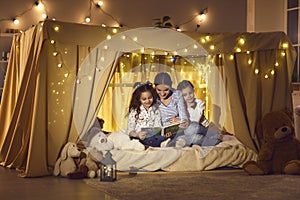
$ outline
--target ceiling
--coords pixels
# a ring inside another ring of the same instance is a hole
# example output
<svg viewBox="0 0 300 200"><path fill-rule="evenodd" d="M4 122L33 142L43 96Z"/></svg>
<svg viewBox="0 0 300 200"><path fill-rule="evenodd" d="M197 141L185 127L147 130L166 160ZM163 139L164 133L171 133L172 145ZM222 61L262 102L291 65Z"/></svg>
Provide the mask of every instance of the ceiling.
<svg viewBox="0 0 300 200"><path fill-rule="evenodd" d="M205 22L201 22L201 27L202 31L210 31L217 28L219 30L223 28L233 30L230 24L219 23L220 19L226 21L226 19L232 19L237 22L231 24L238 29L243 29L245 22L246 0L232 0L224 2L223 0L149 0L102 0L104 4L100 7L96 7L98 0L41 0L44 6L44 9L39 10L35 4L36 0L0 0L0 31L5 33L7 29L17 29L24 30L44 19L40 16L45 12L50 20L54 18L57 20L78 23L84 23L85 17L90 16L92 21L88 24L97 25L105 24L111 27L115 27L121 24L126 27L130 28L154 26L155 18L161 18L166 15L171 17L171 21L174 26L180 26L181 29L191 31L196 29L200 22L196 16L202 11L207 8L209 18ZM11 21L15 18L18 18L20 22L17 26ZM230 10L231 17L226 11Z"/></svg>

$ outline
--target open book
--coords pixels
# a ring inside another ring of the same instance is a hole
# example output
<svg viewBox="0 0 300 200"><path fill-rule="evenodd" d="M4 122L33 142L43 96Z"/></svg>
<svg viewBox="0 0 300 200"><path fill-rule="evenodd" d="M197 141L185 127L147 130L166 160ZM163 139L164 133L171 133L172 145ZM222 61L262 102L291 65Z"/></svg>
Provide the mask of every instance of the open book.
<svg viewBox="0 0 300 200"><path fill-rule="evenodd" d="M146 131L148 135L149 134L154 135L159 135L164 136L165 133L171 132L172 134L176 134L177 132L180 128L179 125L183 122L178 122L180 123L173 123L169 125L161 127L147 127L141 128L141 131Z"/></svg>

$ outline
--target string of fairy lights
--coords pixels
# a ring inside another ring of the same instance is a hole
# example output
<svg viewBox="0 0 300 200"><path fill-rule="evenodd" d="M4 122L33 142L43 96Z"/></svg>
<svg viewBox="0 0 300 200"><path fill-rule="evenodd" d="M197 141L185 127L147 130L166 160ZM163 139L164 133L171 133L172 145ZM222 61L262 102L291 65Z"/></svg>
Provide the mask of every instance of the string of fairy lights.
<svg viewBox="0 0 300 200"><path fill-rule="evenodd" d="M37 21L42 21L48 19L56 20L55 16L51 16L50 11L46 8L45 4L47 3L47 0L38 0L34 2L34 3L30 8L26 9L22 12L19 14L17 14L13 17L6 18L2 18L1 17L0 22L5 21L12 21L15 25L19 25L24 19L22 19L23 16L28 13L32 11L36 8L41 14L40 16L37 16ZM104 27L122 27L127 26L126 24L122 23L115 17L111 14L103 9L105 1L93 0L86 0L89 4L89 8L87 13L82 21L82 23L88 24L91 23L92 19L92 11L96 9L98 11L109 17L113 22L110 24L114 24L111 26L106 25L108 24L102 23L101 26ZM181 26L191 22L195 19L199 19L197 21L196 27L199 28L201 23L207 18L208 9L206 8L200 10L200 12L195 14L188 20L180 24L176 25L177 26L173 28L177 30L177 31L181 31Z"/></svg>
<svg viewBox="0 0 300 200"><path fill-rule="evenodd" d="M126 40L136 44L138 46L140 46L140 51L132 54L123 54L129 56L135 56L139 54L147 54L151 55L152 62L158 62L154 60L156 56L163 55L173 63L177 56L185 57L189 56L192 51L199 48L200 44L205 47L208 53L207 57L219 65L222 65L224 58L232 62L235 58L235 53L242 53L246 54L246 62L249 66L253 66L254 59L253 56L253 52L247 50L247 39L242 36L238 39L231 54L225 53L221 53L217 45L213 43L214 40L212 35L201 36L197 41L199 43L192 44L192 45L177 49L171 52L163 50L155 49L148 48L139 43L139 38L135 37L130 37L124 34L120 33L121 40ZM276 56L273 65L270 65L268 70L262 73L259 66L254 66L254 74L264 73L263 78L267 79L275 74L276 67L279 67L280 63L278 60L286 55L285 50L289 47L289 43L283 40L278 47L279 56ZM62 56L58 55L63 52L55 41L51 40L52 45L56 44L52 55L58 58L57 65L58 68L66 67L63 61ZM111 31L107 33L106 38L107 44L102 47L101 52L107 51L110 49L109 44L109 40L111 40L113 35L119 32L119 28L110 28ZM99 66L96 66L96 70L100 73L102 68L101 62L105 61L104 54L99 56L98 60ZM54 27L55 32L59 32L59 27L58 26ZM189 60L192 62L197 62L192 59ZM71 73L67 72L66 77ZM79 79L77 82L78 83L82 82ZM83 78L84 76L80 77Z"/></svg>
<svg viewBox="0 0 300 200"><path fill-rule="evenodd" d="M22 16L31 11L36 7L38 10L42 11L41 18L45 20L49 18L48 13L49 13L47 9L44 4L45 1L39 0L34 2L34 3L30 8L26 9L22 12L11 19L0 19L0 21L12 20L16 25L20 23ZM125 25L121 23L112 15L103 10L104 1L99 1L89 0L89 10L84 20L84 23L91 23L92 8L95 7L100 11L111 18L112 20L118 24L118 27L122 27ZM237 43L236 48L235 46L234 52L238 53L245 52L249 55L248 64L252 64L253 60L251 56L251 52L246 50L242 49L246 42L246 38L240 38ZM198 18L200 22L205 20L207 12L208 12L207 7L201 11L193 16L188 20L180 25L176 26L176 30L180 31L180 26L181 26L192 21L196 18ZM208 51L212 54L210 55L213 59L217 59L221 60L224 59L224 54L220 53L216 45L211 43L208 47ZM173 60L175 56L189 53L189 48L182 48L184 49L179 49L172 52L164 52L165 56L170 55ZM147 52L145 47L141 46L141 53L145 53L149 53L154 56L161 53L156 49L147 49ZM206 36L200 38L198 42L204 46L212 41L210 36ZM112 35L118 33L118 29L112 27L112 33L108 33L106 37L107 41L111 39ZM123 39L129 39L133 42L138 43L138 38L130 38L123 35ZM266 79L275 73L273 68L269 73L264 76ZM62 69L63 63L62 59L60 59L57 66ZM281 47L284 49L288 48L288 43L284 42ZM59 51L60 50L56 50L53 55L61 58L61 56L57 56ZM257 67L254 71L255 75L259 73L259 68ZM234 56L233 54L229 55L229 60L233 60ZM274 66L278 67L278 63L276 60ZM101 27L106 27L108 26L102 23ZM191 48L196 48L198 44L196 44ZM286 54L283 51L281 54L282 55ZM51 20L55 20L54 16ZM106 50L110 47L106 46ZM100 58L103 59L103 57Z"/></svg>
<svg viewBox="0 0 300 200"><path fill-rule="evenodd" d="M136 37L132 38L125 35L121 35L122 39L126 40L130 40L136 44L141 46L140 51L141 54L150 54L154 57L156 55L163 54L170 57L170 61L179 55L188 55L191 50L197 48L200 43L201 44L208 49L206 49L209 53L209 57L219 63L228 56L228 60L234 60L234 54L228 54L220 53L219 49L216 45L212 43L213 39L210 35L205 36L201 36L198 40L199 44L192 45L191 47L186 47L176 50L172 52L161 51L156 49L150 49L143 46L138 43L139 39ZM111 32L107 33L106 40L110 40L114 34L117 34L119 29L125 25L121 24L118 20L108 13L103 10L104 1L99 1L89 0L89 11L86 16L84 20L85 23L91 23L91 16L92 8L95 7L97 8L106 15L108 15L113 21L118 23L118 28L111 27ZM40 0L34 3L31 7L25 10L21 13L17 15L12 19L0 19L0 21L8 20L12 20L15 24L19 24L22 16L31 11L35 7L42 11L41 19L47 19L49 18L47 10L43 2L47 2ZM253 62L253 52L246 49L247 38L240 37L232 52L239 53L246 53L248 58L247 63L252 66ZM57 68L61 68L66 67L61 56L62 52L57 45L52 55L58 58ZM176 27L177 30L180 30L180 26L186 23L190 22L197 17L201 21L205 20L207 12L207 7L200 12L196 15L192 16L191 19L183 23ZM267 79L275 74L275 68L279 66L279 62L275 60L274 65L269 67L271 68L265 72L264 77ZM279 47L280 54L283 58L285 55L285 51L288 47L288 42L282 42ZM257 74L262 73L257 65L254 69L254 73ZM100 63L104 60L104 56L100 56ZM104 51L110 48L107 44L103 50ZM51 43L57 44L55 41L51 40ZM101 24L102 27L108 27L104 24ZM98 67L96 71L101 71ZM69 72L67 72L65 76L68 76ZM59 29L59 27L55 27L55 29ZM56 18L51 18L54 20Z"/></svg>

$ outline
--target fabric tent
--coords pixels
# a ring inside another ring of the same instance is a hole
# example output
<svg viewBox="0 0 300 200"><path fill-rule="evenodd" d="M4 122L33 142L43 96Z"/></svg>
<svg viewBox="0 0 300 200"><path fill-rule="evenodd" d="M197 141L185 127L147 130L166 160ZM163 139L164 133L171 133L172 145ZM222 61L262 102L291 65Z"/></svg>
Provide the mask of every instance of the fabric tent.
<svg viewBox="0 0 300 200"><path fill-rule="evenodd" d="M102 67L97 65L92 68L80 66L88 59L99 60L103 59L89 56L95 49L102 50L107 47L103 44L109 40L111 35L118 37L129 30L122 28L115 29L53 21L48 20L40 23L19 35L14 37L7 71L0 112L0 161L3 166L20 169L22 177L33 177L49 175L63 145L68 141L77 141L80 137L91 125L101 106L105 101L105 95L117 67L116 63L124 50L116 51L115 59ZM221 108L227 112L224 118L224 127L230 132L234 133L238 139L253 150L259 150L261 143L256 127L263 115L271 111L286 108L292 109L291 81L296 55L295 51L286 35L281 32L259 33L210 33L186 32L181 33L196 41L199 46L207 52L206 57L210 57L218 73L222 78L222 84L225 88L226 93L223 97L227 103ZM91 82L88 94L94 95L93 102L89 101L84 105L76 105L80 85L85 73L88 69L86 78ZM93 109L80 113L84 119L79 127L74 116L75 106L89 108L92 104ZM159 31L168 33L172 30L152 28L156 33ZM98 69L102 76L94 76ZM95 48L99 43L102 48ZM151 32L151 28L145 28ZM90 64L96 63L90 60Z"/></svg>

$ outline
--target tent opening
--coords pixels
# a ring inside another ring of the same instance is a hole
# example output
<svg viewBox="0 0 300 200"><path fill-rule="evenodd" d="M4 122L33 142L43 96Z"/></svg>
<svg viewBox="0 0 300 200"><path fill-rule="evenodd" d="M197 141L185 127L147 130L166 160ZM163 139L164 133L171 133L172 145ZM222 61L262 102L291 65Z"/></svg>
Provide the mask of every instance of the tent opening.
<svg viewBox="0 0 300 200"><path fill-rule="evenodd" d="M212 121L214 121L220 128L223 124L223 120L220 121L220 108L217 110L216 102L212 103L211 92L208 85L212 61L209 56L204 55L202 56L186 56L158 54L148 54L136 52L127 52L122 54L118 59L114 73L105 94L104 99L101 105L97 116L105 120L104 129L111 132L126 128L127 124L126 115L128 111L128 107L132 92L133 92L133 86L135 82L144 82L149 81L153 83L154 78L156 74L163 71L167 72L171 75L173 83L172 87L177 88L178 83L183 80L188 80L192 82L195 88L195 96L200 99L204 100L206 103L205 116Z"/></svg>

